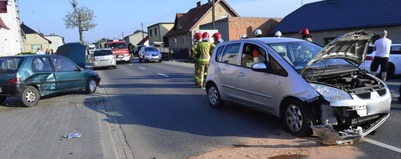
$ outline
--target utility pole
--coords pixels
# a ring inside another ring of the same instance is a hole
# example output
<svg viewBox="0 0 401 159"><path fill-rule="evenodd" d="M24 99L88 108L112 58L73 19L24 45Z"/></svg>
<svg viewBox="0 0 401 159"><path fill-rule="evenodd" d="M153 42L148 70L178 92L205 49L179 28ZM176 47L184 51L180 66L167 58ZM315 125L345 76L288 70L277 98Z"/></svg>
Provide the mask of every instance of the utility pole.
<svg viewBox="0 0 401 159"><path fill-rule="evenodd" d="M141 26L142 30L141 28L142 32L142 39L144 39L144 32L143 27L143 23L141 23Z"/></svg>
<svg viewBox="0 0 401 159"><path fill-rule="evenodd" d="M212 0L212 28L214 31L215 27L215 0Z"/></svg>

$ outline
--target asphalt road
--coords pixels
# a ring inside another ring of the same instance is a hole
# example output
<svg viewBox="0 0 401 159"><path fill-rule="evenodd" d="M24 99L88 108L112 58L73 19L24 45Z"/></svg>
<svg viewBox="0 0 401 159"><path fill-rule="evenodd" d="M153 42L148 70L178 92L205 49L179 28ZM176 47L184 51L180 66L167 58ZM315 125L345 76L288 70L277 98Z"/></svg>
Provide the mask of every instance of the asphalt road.
<svg viewBox="0 0 401 159"><path fill-rule="evenodd" d="M134 158L142 159L159 158L175 159L191 157L211 150L241 144L242 138L273 138L280 139L280 134L286 133L277 122L276 118L265 114L239 107L226 107L222 110L217 110L210 107L207 101L205 90L194 87L193 78L193 64L173 62L151 63L138 63L136 60L128 64L119 64L117 69L105 69L97 70L102 78L101 88L105 88L114 116L117 120L115 124L119 124L125 139ZM366 156L360 158L401 158L399 136L401 129L399 125L401 105L395 100L398 95L398 86L401 80L397 78L386 81L392 89L394 99L389 120L377 130L374 134L367 136L363 142L355 143L354 146Z"/></svg>

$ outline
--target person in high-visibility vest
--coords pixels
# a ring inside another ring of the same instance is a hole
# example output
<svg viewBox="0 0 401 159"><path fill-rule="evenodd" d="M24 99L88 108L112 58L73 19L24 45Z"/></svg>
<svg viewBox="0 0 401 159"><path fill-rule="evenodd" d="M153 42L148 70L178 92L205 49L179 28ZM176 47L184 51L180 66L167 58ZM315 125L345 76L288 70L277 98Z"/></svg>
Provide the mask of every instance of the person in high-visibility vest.
<svg viewBox="0 0 401 159"><path fill-rule="evenodd" d="M215 46L213 43L209 42L209 37L210 39L209 33L206 32L202 34L202 42L198 43L197 48L196 48L200 55L198 61L200 67L197 69L197 73L198 79L197 78L198 87L204 88L204 81L205 75L207 71L210 58L211 55L215 47Z"/></svg>
<svg viewBox="0 0 401 159"><path fill-rule="evenodd" d="M199 79L197 72L197 71L199 67L198 59L199 59L200 54L197 50L197 46L202 40L202 34L201 32L197 32L196 34L195 32L194 39L193 38L194 42L194 43L191 49L192 53L191 56L194 60L194 82L196 86L200 85L196 82L198 82L198 77Z"/></svg>

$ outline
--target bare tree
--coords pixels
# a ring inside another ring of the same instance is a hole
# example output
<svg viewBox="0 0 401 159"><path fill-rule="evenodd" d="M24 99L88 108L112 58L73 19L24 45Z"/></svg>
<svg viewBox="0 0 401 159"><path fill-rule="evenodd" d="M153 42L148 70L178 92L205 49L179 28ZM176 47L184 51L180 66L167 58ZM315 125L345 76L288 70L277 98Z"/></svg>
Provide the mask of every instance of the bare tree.
<svg viewBox="0 0 401 159"><path fill-rule="evenodd" d="M94 23L93 20L95 16L93 11L85 6L79 7L78 8L78 4L76 0L70 0L70 2L74 10L72 11L74 12L69 12L64 18L65 25L67 29L75 29L73 28L77 27L79 32L79 37L80 43L83 43L83 33L84 31L88 31L93 28L96 27L97 24Z"/></svg>

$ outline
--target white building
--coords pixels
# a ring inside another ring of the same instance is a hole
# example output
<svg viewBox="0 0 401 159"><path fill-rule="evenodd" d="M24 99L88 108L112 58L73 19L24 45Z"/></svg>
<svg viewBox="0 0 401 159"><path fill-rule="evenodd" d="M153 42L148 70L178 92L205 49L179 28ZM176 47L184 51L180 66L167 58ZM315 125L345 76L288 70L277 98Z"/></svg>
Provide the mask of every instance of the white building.
<svg viewBox="0 0 401 159"><path fill-rule="evenodd" d="M65 44L64 39L63 37L53 34L49 35L45 35L45 38L51 41L51 44L49 44L49 50L51 50L51 49L55 52L59 46L60 46Z"/></svg>
<svg viewBox="0 0 401 159"><path fill-rule="evenodd" d="M18 8L16 0L0 0L0 56L10 55L14 55L23 51L23 46L24 41L23 34L20 27L20 22Z"/></svg>

